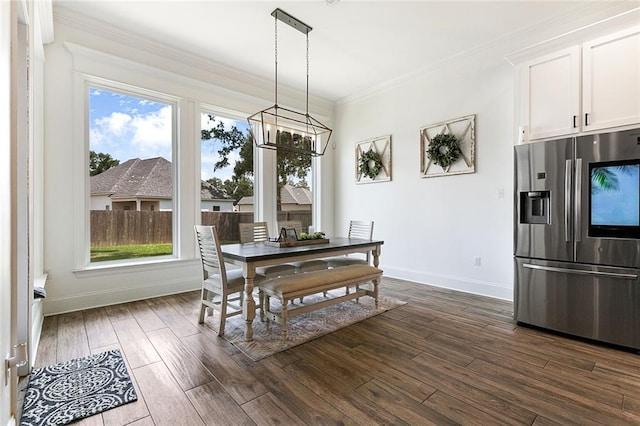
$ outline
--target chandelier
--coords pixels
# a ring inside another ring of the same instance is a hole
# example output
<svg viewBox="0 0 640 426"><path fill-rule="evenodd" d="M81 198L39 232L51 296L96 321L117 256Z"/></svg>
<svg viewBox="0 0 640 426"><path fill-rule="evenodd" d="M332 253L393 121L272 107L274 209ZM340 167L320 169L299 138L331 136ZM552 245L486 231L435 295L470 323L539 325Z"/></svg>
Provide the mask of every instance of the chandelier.
<svg viewBox="0 0 640 426"><path fill-rule="evenodd" d="M274 18L275 24L275 104L271 107L258 112L248 117L249 126L255 145L260 148L289 151L303 155L322 156L325 152L332 130L313 117L309 113L309 38L308 34L312 28L277 7L271 14ZM304 114L278 105L278 40L277 36L278 20L285 23L306 35L306 109Z"/></svg>

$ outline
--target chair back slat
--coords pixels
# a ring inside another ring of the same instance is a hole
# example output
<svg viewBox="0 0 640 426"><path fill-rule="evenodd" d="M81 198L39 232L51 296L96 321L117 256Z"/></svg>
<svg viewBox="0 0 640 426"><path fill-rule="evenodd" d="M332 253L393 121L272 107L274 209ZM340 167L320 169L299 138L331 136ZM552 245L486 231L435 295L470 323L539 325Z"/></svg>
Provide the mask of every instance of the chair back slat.
<svg viewBox="0 0 640 426"><path fill-rule="evenodd" d="M263 242L268 240L269 236L268 228L266 222L253 222L251 223L240 223L239 225L240 243Z"/></svg>
<svg viewBox="0 0 640 426"><path fill-rule="evenodd" d="M203 272L204 277L216 275L220 275L223 285L226 285L226 270L222 254L220 249L216 226L200 226L196 225L194 228L199 248L200 256L202 264Z"/></svg>
<svg viewBox="0 0 640 426"><path fill-rule="evenodd" d="M348 237L351 238L358 238L371 240L373 236L373 231L374 221L354 221L350 221ZM367 250L365 257L367 264L370 264L371 256L370 252Z"/></svg>
<svg viewBox="0 0 640 426"><path fill-rule="evenodd" d="M349 234L348 233L349 238L359 238L371 240L372 239L374 222L372 221L369 222L365 221L350 221Z"/></svg>

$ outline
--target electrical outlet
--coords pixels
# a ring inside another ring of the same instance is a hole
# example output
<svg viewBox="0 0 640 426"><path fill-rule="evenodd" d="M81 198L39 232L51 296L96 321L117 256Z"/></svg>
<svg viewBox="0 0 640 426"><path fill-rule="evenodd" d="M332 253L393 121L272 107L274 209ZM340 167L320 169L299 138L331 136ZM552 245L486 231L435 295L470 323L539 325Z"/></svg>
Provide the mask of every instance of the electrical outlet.
<svg viewBox="0 0 640 426"><path fill-rule="evenodd" d="M474 258L474 265L478 267L481 266L481 257L477 256L475 257Z"/></svg>

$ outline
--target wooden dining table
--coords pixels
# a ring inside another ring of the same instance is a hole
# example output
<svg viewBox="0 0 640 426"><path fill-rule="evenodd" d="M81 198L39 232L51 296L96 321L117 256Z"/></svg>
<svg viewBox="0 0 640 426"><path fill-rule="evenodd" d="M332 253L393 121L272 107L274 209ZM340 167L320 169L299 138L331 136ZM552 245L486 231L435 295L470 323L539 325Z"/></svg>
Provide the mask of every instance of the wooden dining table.
<svg viewBox="0 0 640 426"><path fill-rule="evenodd" d="M385 241L340 237L330 237L328 243L293 246L289 247L277 247L264 242L237 244L230 244L220 245L225 262L242 267L245 282L243 308L243 318L245 322L245 339L249 341L253 340L253 321L256 315L256 305L253 297L254 283L257 267L275 265L295 261L302 261L349 254L371 252L374 267L378 267L381 248Z"/></svg>

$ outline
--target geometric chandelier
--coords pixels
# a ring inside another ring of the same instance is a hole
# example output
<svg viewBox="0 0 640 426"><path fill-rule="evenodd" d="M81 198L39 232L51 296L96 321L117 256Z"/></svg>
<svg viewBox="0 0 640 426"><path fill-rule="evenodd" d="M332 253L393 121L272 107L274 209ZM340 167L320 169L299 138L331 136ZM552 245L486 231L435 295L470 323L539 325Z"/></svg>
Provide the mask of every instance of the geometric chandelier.
<svg viewBox="0 0 640 426"><path fill-rule="evenodd" d="M271 107L256 113L248 117L249 127L256 146L260 148L289 151L303 155L322 156L326 151L332 130L313 117L309 115L309 40L308 33L313 29L296 18L277 8L271 14L275 19L275 104ZM304 114L282 107L278 105L278 41L277 37L278 21L284 22L306 35L306 109Z"/></svg>

